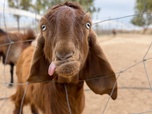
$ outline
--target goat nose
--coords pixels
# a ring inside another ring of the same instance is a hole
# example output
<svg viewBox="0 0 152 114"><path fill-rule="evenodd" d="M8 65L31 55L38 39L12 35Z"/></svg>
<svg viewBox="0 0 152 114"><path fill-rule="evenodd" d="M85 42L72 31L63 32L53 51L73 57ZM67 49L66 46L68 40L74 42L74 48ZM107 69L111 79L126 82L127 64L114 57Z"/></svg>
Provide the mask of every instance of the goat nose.
<svg viewBox="0 0 152 114"><path fill-rule="evenodd" d="M65 60L73 56L73 53L72 52L68 53L62 53L56 52L56 56L58 60Z"/></svg>

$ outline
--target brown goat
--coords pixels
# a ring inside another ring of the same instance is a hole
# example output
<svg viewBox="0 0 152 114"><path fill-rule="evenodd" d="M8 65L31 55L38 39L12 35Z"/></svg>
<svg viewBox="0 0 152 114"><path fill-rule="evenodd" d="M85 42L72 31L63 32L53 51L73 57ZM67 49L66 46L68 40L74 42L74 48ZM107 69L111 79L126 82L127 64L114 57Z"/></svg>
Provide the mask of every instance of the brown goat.
<svg viewBox="0 0 152 114"><path fill-rule="evenodd" d="M29 29L23 34L24 33L17 33L19 32L13 33L8 33L4 31L1 28L0 30L0 58L2 58L3 65L4 64L9 64L10 66L10 70L11 78L9 86L12 86L13 82L14 82L13 77L14 70L14 66L16 63L19 57L19 56L24 49L31 45L32 40L36 39L35 38L35 35L33 30ZM6 57L7 55L7 59ZM29 41L26 41L27 40Z"/></svg>
<svg viewBox="0 0 152 114"><path fill-rule="evenodd" d="M18 82L21 83L29 82L24 101L23 106L27 104L31 104L31 109L33 114L38 114L37 108L41 110L45 114L70 114L70 108L72 114L81 114L84 108L85 101L84 94L84 80L89 87L94 93L102 95L103 94L109 94L112 99L116 99L117 95L117 86L115 74L99 45L97 43L95 34L91 28L91 21L89 16L83 10L80 5L76 3L66 2L66 3L58 5L50 9L42 18L40 22L40 30L41 28L40 36L38 36L37 46L35 50L32 46L28 48L23 52L18 61L17 66L17 70ZM14 114L19 114L20 108L22 112L21 102L25 90L25 86L17 86L17 91L11 98L15 105ZM69 100L67 103L67 99Z"/></svg>

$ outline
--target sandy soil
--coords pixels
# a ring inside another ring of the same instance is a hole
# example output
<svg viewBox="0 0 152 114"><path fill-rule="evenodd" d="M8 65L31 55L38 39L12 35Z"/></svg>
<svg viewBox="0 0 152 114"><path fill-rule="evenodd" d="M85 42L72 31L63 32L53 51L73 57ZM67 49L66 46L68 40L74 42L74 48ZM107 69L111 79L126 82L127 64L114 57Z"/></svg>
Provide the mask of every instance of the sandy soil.
<svg viewBox="0 0 152 114"><path fill-rule="evenodd" d="M146 73L145 73L143 61L137 65L131 68L120 74L118 81L119 90L118 91L118 97L114 102L111 98L107 104L109 97L108 95L102 95L102 96L94 94L92 91L85 91L86 99L86 105L83 114L137 114L145 112L147 113L145 114L152 114L152 92L149 88L150 88ZM143 58L145 55L149 46L152 41L152 36L144 35L133 35L129 34L131 35L119 35L115 37L109 36L103 36L98 39L107 57L111 63L116 73L117 72L122 71L127 68L143 60ZM1 63L0 66L0 98L3 98L8 97L14 93L16 88L15 86L11 88L4 86L4 76L7 81L9 81L10 77L9 72L9 66L4 67ZM0 114L12 114L12 113L14 106L10 101L11 100L0 100ZM147 60L146 62L145 60L147 72L148 76L149 74L150 81L152 81L152 69L151 71L152 64L152 60ZM27 105L24 109L25 114L31 114L30 109ZM152 48L151 47L146 57L147 58L148 58L152 57ZM85 90L89 87L85 86Z"/></svg>

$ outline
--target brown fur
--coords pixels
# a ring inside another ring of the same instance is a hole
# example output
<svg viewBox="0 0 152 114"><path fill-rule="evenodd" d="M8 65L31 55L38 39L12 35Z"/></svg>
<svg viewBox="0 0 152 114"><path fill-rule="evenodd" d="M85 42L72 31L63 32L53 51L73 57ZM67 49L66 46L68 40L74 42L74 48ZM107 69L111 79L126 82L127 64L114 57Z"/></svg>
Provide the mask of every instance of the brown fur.
<svg viewBox="0 0 152 114"><path fill-rule="evenodd" d="M66 97L65 90L65 86L67 87L69 102L72 114L81 114L84 108L85 101L84 94L83 86L85 81L91 90L95 93L100 95L105 94L111 95L111 99L116 99L117 95L117 86L115 74L103 52L101 48L97 43L95 34L92 29L86 27L86 23L91 23L91 19L83 10L79 4L67 2L66 3L58 5L50 9L42 18L40 22L40 28L41 30L39 38L38 36L37 46L34 52L34 47L30 47L25 50L20 57L17 66L17 74L19 83L24 83L27 81L30 83L27 90L23 105L30 104L32 108L33 114L38 114L37 107L45 114L69 114L69 110ZM20 106L23 95L23 91L25 90L25 86L17 86L17 92L11 97L13 102L15 103L15 107L14 114L19 114ZM51 76L48 75L48 69L51 62L53 61L56 65L55 73ZM43 30L42 25L46 25L46 29ZM113 89L113 93L111 93Z"/></svg>
<svg viewBox="0 0 152 114"><path fill-rule="evenodd" d="M11 73L11 82L9 83L13 83L13 70L14 66L16 63L18 59L20 54L21 54L23 50L27 48L27 47L31 45L32 39L33 41L35 39L35 35L33 31L30 29L29 29L24 33L17 33L19 32L13 33L8 33L6 32L1 29L0 30L0 45L3 45L1 46L0 47L0 56L2 59L3 64L9 64L11 67L10 71ZM9 43L11 43L12 41L13 43L9 45ZM30 41L28 41L25 40L29 40ZM27 41L26 42L25 42L23 41ZM8 56L7 54L8 52ZM7 55L7 59L6 57Z"/></svg>

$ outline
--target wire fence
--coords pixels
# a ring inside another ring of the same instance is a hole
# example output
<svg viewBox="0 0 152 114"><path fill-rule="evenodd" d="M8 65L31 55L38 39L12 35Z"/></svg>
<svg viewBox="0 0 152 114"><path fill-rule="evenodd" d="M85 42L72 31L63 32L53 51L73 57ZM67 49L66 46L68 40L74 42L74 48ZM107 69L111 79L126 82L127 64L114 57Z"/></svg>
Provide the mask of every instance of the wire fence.
<svg viewBox="0 0 152 114"><path fill-rule="evenodd" d="M136 87L118 86L119 91L120 90L124 90L122 89L128 90L132 89L133 90L138 90L142 91L146 90L148 91L152 91L152 84L150 79L150 75L149 74L146 66L146 62L150 62L148 61L152 60L152 56L148 58L147 57L148 53L149 55L150 50L152 47L152 39L151 42L148 47L146 51L141 60L131 65L126 68L119 71L115 73L117 75L117 79L114 85L113 86L113 90L112 90L110 95L106 102L102 111L101 114L106 114L106 110L110 102L110 96L112 96L114 89L116 85L116 82L118 82L119 78L123 76L120 76L124 73L140 64L142 64L145 72L145 75L147 79L149 87ZM1 101L3 102L0 107L0 112L6 102L9 98L7 90L8 86L8 84L16 85L17 86L21 86L26 85L25 92L24 90L24 95L22 99L21 106L22 107L24 100L26 94L27 88L29 84L28 82L24 83L11 83L7 82L6 75L6 67L4 64L3 75L3 81L0 81L0 84L5 86L5 88L6 88L4 92L5 92L5 96L4 98L0 98L0 102ZM95 23L92 24L95 25L106 22L107 21L111 21L115 20L122 19L139 15L146 13L146 2L142 2L144 3L144 9L138 14L128 15L121 17L113 18L105 20L102 20ZM0 48L4 46L8 46L8 47L5 60L5 64L7 63L7 59L11 48L15 43L24 42L28 42L33 40L19 41L15 42L10 39L8 34L7 33L7 37L9 41L9 43L0 44ZM68 95L68 90L66 86L66 85L64 86L65 90L67 103L69 110L69 114L72 114L69 100ZM5 9L6 3L4 0L3 9L3 17L5 28L6 32L7 30L7 28L5 20ZM105 76L94 78L92 78L84 80L79 80L82 81L87 81L95 79L103 78L108 77L110 77L110 75L106 76ZM152 113L152 109L144 112L140 112L132 113L133 114L143 114ZM91 90L89 89L85 89L85 92L89 92ZM22 113L20 109L20 114Z"/></svg>

